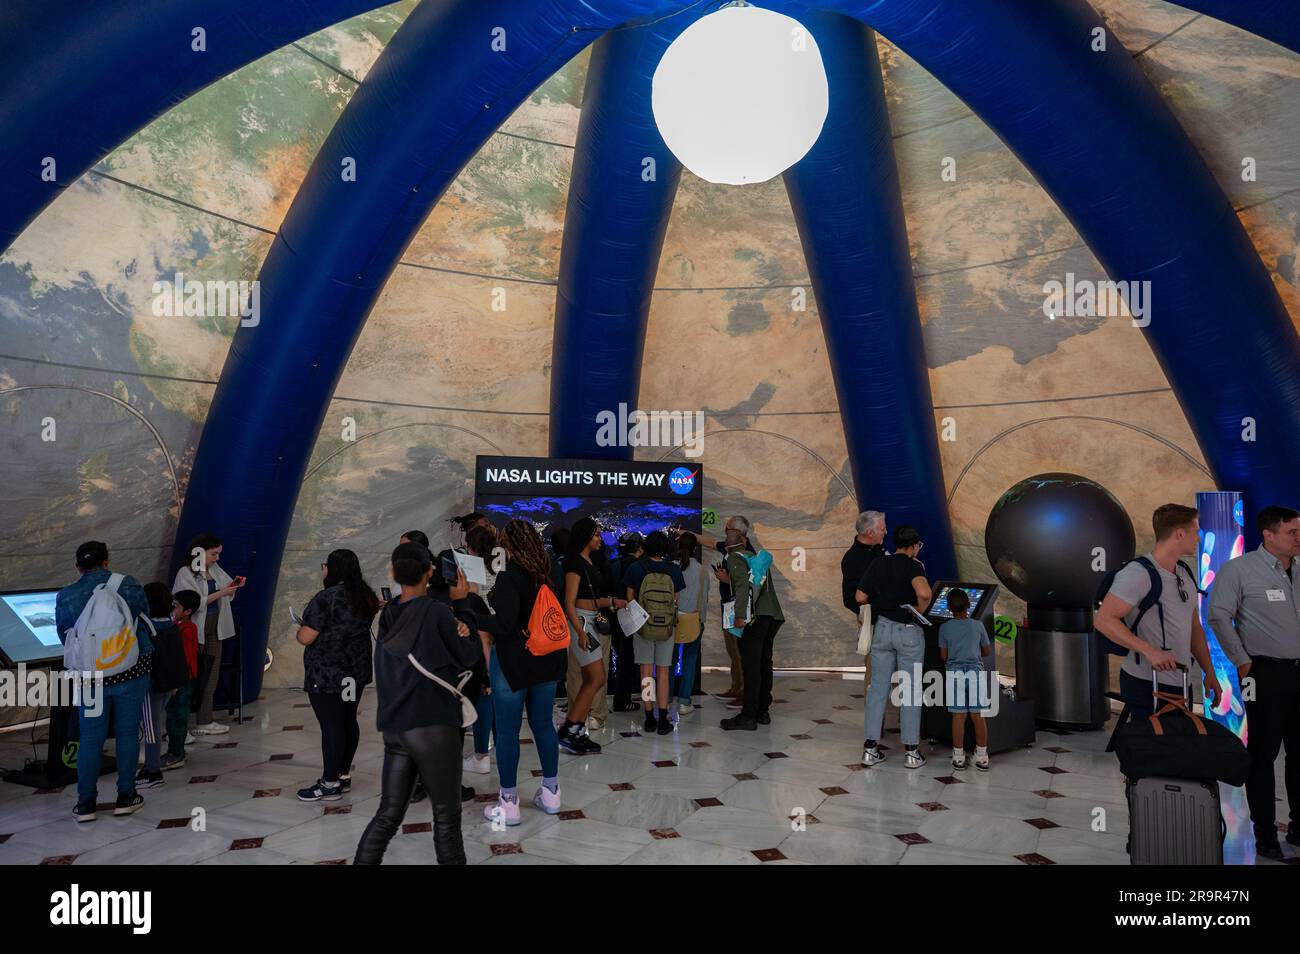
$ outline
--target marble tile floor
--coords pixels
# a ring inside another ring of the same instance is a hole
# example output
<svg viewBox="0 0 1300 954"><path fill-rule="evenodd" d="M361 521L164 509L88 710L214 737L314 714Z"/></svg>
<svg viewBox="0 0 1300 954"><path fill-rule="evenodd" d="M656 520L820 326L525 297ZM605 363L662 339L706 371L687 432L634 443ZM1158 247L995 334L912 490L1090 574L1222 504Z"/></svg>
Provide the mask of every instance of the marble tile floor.
<svg viewBox="0 0 1300 954"><path fill-rule="evenodd" d="M641 715L612 713L607 727L593 736L605 746L599 756L561 756L562 814L548 817L530 805L540 772L534 747L525 739L520 770L522 825L497 832L482 816L482 804L495 799L496 775L465 775L480 795L465 807L463 824L468 859L475 864L1128 864L1124 848L1128 819L1117 761L1104 753L1108 731L1060 734L1040 731L1033 747L994 756L992 772L952 771L947 747L924 745L929 763L918 771L904 768L896 730L886 730L887 762L864 770L861 759L862 680L799 674L777 676L773 723L755 732L724 732L717 722L730 713L709 696L666 737L640 734ZM132 817L73 822L74 788L44 792L0 782L0 864L317 864L349 862L378 801L382 745L373 728L375 693L362 696L362 743L354 767L354 788L341 802L299 803L295 791L318 777L322 765L316 724L303 692L268 689L229 734L190 745L187 766L166 775L167 785L142 791L146 807ZM428 802L412 807L385 860L393 864L434 864ZM1243 791L1222 789L1229 864L1256 863ZM31 755L30 732L0 734L0 765L15 766ZM114 781L101 777L100 799L111 802ZM202 831L190 824L201 808ZM710 673L706 685L722 687Z"/></svg>

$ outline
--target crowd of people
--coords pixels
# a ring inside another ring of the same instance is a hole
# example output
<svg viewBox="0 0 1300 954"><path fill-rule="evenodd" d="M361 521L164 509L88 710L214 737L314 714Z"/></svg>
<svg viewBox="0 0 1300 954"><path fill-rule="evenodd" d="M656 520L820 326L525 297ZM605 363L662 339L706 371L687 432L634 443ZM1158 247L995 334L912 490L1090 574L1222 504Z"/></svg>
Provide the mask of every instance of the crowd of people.
<svg viewBox="0 0 1300 954"><path fill-rule="evenodd" d="M438 863L465 863L461 803L474 795L461 773L489 775L494 747L499 793L483 814L494 825L520 825L520 733L526 719L541 771L531 804L549 815L561 811L559 754L597 755L602 748L590 735L605 726L609 711L643 711L645 733L666 734L694 710L695 679L713 580L719 584L721 630L730 660L730 685L720 698L736 713L720 721L726 731L753 731L771 722L774 643L784 621L767 552L755 547L748 518L730 517L721 540L676 529L621 537L618 560L608 560L601 526L589 516L552 533L549 549L532 523L512 519L498 531L484 514L455 518L462 535L460 553L483 560L487 585L470 583L451 549L435 555L423 531L406 531L390 555L391 586L376 595L352 550L334 549L320 566L321 588L302 613L297 639L303 646L304 688L321 729L321 778L297 793L303 801L337 800L347 793L361 734L358 713L363 691L374 682L384 751L380 805L357 845L356 864L378 864L412 802L429 798ZM107 545L88 541L75 552L79 579L57 595L59 633L77 629L100 588L113 591L131 615L139 650L131 664L104 679L104 706L81 710L76 820L93 821L103 746L111 723L117 739L117 814L131 814L144 803L138 789L163 784L165 772L185 765L187 741L229 731L212 712L224 641L236 635L231 605L244 581L221 568L221 539L207 532L195 539L173 582L142 585L110 570ZM1210 624L1225 653L1257 689L1245 698L1253 763L1247 791L1259 854L1279 857L1273 767L1281 746L1300 752L1300 512L1269 506L1259 513L1260 549L1231 560L1219 573L1209 608ZM1163 682L1194 661L1202 668L1210 706L1222 696L1183 560L1196 553L1197 511L1171 503L1153 514L1154 546L1147 558L1162 576L1161 613L1134 618L1151 580L1136 562L1121 569L1096 615L1096 629L1129 652L1120 670L1121 695L1138 714L1152 712L1151 677ZM891 552L885 514L869 510L858 517L854 542L841 561L843 605L869 626L862 763L869 768L886 760L880 744L887 705L898 674L920 671L926 640L912 610L927 608L932 595L916 527L895 526ZM969 618L969 598L956 588L937 638L945 669L960 676L981 675L991 646L984 625ZM979 704L952 699L954 769L966 769L965 733L968 718L975 734L974 767L988 771L987 726ZM921 768L921 705L905 694L899 712L905 767ZM1290 804L1300 808L1300 763L1287 761L1285 780ZM566 696L559 725L553 715L561 680ZM1293 818L1285 839L1300 845L1300 829ZM625 632L625 612L639 608L639 615ZM570 638L555 640L555 618Z"/></svg>
<svg viewBox="0 0 1300 954"><path fill-rule="evenodd" d="M1245 787L1258 855L1281 859L1274 766L1280 751L1286 749L1284 781L1291 814L1283 836L1289 844L1300 846L1300 618L1300 512L1288 507L1266 506L1256 516L1260 547L1229 560L1218 570L1208 604L1208 623L1222 650L1236 668L1249 728L1246 745L1252 764ZM1183 675L1195 663L1203 676L1207 707L1219 707L1223 694L1199 611L1197 578L1187 561L1196 561L1200 529L1197 509L1170 502L1152 514L1153 546L1150 552L1120 568L1093 618L1096 630L1126 651L1119 673L1119 694L1135 720L1154 713L1153 677L1162 691L1183 692ZM863 763L869 767L885 760L879 742L887 699L897 674L914 672L922 663L926 639L908 607L926 607L932 594L920 553L923 543L915 528L901 525L893 530L894 551L886 551L887 528L885 514L869 510L858 517L854 542L841 561L843 605L856 614L870 612L873 625L867 673ZM968 619L969 597L954 588L948 604L954 618L942 624L937 639L947 672L981 672L989 644L985 627ZM953 768L965 769L964 735L968 714L975 732L975 767L988 770L987 726L974 705L949 705L953 718ZM904 695L899 718L906 767L919 768L926 763L919 746L921 710L914 697ZM1144 613L1138 607L1155 591L1155 612Z"/></svg>

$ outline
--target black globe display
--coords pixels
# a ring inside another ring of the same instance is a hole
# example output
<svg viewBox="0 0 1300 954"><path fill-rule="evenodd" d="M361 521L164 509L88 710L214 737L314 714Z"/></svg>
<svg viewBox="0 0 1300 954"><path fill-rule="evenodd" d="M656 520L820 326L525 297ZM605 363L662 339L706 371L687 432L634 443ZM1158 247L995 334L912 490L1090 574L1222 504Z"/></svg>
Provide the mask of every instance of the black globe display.
<svg viewBox="0 0 1300 954"><path fill-rule="evenodd" d="M1106 572L1134 557L1136 543L1133 525L1122 505L1108 490L1089 478L1067 473L1046 473L1022 480L1006 491L993 508L986 525L985 544L988 558L1001 583L1032 607L1047 609L1090 609L1098 587Z"/></svg>

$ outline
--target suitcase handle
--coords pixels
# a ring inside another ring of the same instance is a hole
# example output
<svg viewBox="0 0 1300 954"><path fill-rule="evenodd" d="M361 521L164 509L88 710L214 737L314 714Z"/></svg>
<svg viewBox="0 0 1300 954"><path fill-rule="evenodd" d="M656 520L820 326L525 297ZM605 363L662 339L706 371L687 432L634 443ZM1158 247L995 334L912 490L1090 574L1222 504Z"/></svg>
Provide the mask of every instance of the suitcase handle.
<svg viewBox="0 0 1300 954"><path fill-rule="evenodd" d="M1182 694L1188 708L1190 709L1192 700L1191 699L1188 677L1188 667L1180 663L1176 666L1182 677ZM1157 670L1153 667L1151 671L1152 676L1153 694L1153 698L1157 707L1159 707L1160 697L1160 688Z"/></svg>

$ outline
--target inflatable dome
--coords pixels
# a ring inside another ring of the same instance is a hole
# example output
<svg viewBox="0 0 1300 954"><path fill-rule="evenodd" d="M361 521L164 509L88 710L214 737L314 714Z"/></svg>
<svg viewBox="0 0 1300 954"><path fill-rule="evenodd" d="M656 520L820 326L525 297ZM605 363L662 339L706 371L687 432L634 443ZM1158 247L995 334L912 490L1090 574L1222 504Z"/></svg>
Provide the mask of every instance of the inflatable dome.
<svg viewBox="0 0 1300 954"><path fill-rule="evenodd" d="M0 386L6 425L0 468L0 576L10 588L58 586L72 575L72 551L85 538L108 541L115 565L143 580L167 579L199 531L222 536L225 565L250 580L238 603L249 689L261 683L263 647L275 650L266 685L298 685L302 668L287 611L318 589L320 560L334 547L355 549L376 586L400 532L420 527L445 546L450 516L472 510L476 454L594 457L633 452L594 444L592 419L608 407L703 411L705 507L747 515L775 559L790 635L777 644L779 667L855 665L850 621L839 601L839 560L863 508L922 527L930 575L993 580L982 539L987 516L1004 489L1035 473L1093 474L1119 499L1147 547L1153 508L1214 488L1245 492L1249 508L1282 502L1300 467L1300 110L1300 28L1282 0L1053 0L828 0L757 3L791 15L816 37L829 81L830 109L817 145L782 177L747 186L712 185L681 169L654 127L649 78L669 42L720 4L670 0L342 0L141 1L84 17L84 4L58 0L1 11L0 54L0 239ZM196 315L188 306L192 282L252 307ZM636 457L686 460L680 446L637 448Z"/></svg>

